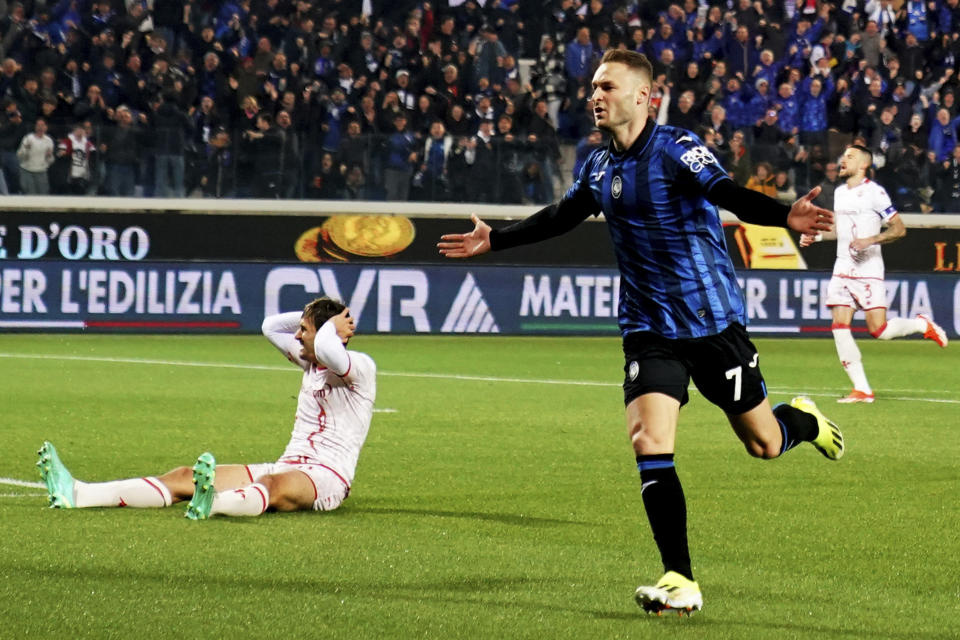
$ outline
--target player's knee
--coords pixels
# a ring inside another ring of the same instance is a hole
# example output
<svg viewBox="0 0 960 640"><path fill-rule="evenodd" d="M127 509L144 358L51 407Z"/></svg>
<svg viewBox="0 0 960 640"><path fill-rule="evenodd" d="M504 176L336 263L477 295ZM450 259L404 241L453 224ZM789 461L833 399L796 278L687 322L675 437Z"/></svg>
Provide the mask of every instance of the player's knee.
<svg viewBox="0 0 960 640"><path fill-rule="evenodd" d="M648 454L652 452L660 452L667 443L664 439L640 420L637 420L628 424L628 433L635 452L638 455Z"/></svg>
<svg viewBox="0 0 960 640"><path fill-rule="evenodd" d="M257 482L265 488L268 494L268 509L275 511L293 511L302 508L293 498L290 493L285 484L284 474L274 475L270 474L258 478Z"/></svg>
<svg viewBox="0 0 960 640"><path fill-rule="evenodd" d="M868 325L868 331L871 336L876 339L886 340L890 339L890 332L887 331L887 324L886 322L881 325L872 327Z"/></svg>
<svg viewBox="0 0 960 640"><path fill-rule="evenodd" d="M758 438L754 438L744 442L747 453L753 457L763 459L772 459L780 456L780 443L765 440Z"/></svg>
<svg viewBox="0 0 960 640"><path fill-rule="evenodd" d="M175 501L186 499L192 497L193 493L193 471L191 467L186 466L180 466L157 478L167 487Z"/></svg>

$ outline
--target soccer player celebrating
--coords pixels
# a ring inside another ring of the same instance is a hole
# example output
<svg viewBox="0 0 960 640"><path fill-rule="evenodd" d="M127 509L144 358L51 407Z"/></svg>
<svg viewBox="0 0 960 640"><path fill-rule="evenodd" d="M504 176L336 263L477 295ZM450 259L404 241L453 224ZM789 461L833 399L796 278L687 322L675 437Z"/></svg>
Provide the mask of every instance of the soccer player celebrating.
<svg viewBox="0 0 960 640"><path fill-rule="evenodd" d="M837 401L842 403L873 402L875 397L866 377L860 352L849 328L856 309L864 309L868 330L873 337L888 340L913 334L920 334L945 348L949 342L943 329L923 314L911 319L886 317L886 293L884 283L884 266L880 245L893 242L906 236L906 229L884 188L865 177L872 164L872 153L862 145L851 145L845 149L839 164L839 177L845 182L837 187L834 197L836 232L829 237L837 239L837 255L828 289L826 302L832 313L832 331L838 356L853 385L853 391ZM824 234L802 234L799 246L805 247L824 238Z"/></svg>
<svg viewBox="0 0 960 640"><path fill-rule="evenodd" d="M262 327L264 335L292 362L304 370L292 436L282 456L274 463L216 465L211 453L202 454L193 468L179 467L163 475L89 484L75 480L60 460L53 445L46 441L41 448L37 465L48 490L51 507L62 508L126 506L133 507L164 507L189 499L185 517L199 521L216 514L232 516L257 516L269 509L279 511L311 510L328 511L338 508L349 493L360 452L370 427L376 388L374 361L365 354L345 349L356 328L344 304L323 296L309 303L302 312L283 313L265 318Z"/></svg>
<svg viewBox="0 0 960 640"><path fill-rule="evenodd" d="M750 456L774 459L805 440L834 461L845 451L841 433L807 397L800 397L771 409L755 348L747 336L745 306L725 244L718 206L727 208L749 223L786 226L808 234L831 229L832 213L811 204L818 187L788 207L762 194L736 186L701 140L688 130L658 124L647 118L653 68L645 55L615 49L605 53L593 77L592 106L596 124L612 137L609 147L596 150L587 158L577 180L561 200L516 223L496 231L473 215L475 227L470 233L444 235L438 245L440 253L452 258L464 258L542 240L569 231L592 214L603 213L611 234L621 276L619 322L625 358L624 394L627 425L641 479L641 495L666 574L654 585L637 587L635 598L644 611L658 613L666 609L690 612L702 608L701 591L693 576L688 546L684 495L674 464L674 447L680 407L688 401L687 388L691 377L703 396L722 409Z"/></svg>

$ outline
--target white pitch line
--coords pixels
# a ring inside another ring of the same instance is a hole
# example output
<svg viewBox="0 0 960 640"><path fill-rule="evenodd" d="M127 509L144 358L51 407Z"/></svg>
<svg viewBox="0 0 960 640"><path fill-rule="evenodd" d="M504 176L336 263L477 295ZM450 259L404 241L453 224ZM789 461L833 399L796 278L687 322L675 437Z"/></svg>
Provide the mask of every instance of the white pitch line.
<svg viewBox="0 0 960 640"><path fill-rule="evenodd" d="M46 497L48 494L33 493L29 494L15 494L3 493L5 494L0 494L0 498L29 498Z"/></svg>
<svg viewBox="0 0 960 640"><path fill-rule="evenodd" d="M0 358L32 359L171 366L273 371L290 371L295 370L289 366L187 361L117 357L80 356L53 354L28 354L0 352ZM387 377L400 377L485 382L619 388L622 383L561 379L536 379L440 373L394 372L380 370L378 374ZM820 397L831 397L843 393L848 389L824 387L798 389L794 388L769 387L770 392L790 394L794 393ZM888 400L956 404L960 404L960 400L950 398L912 397L911 396L884 396L882 400ZM947 390L875 388L875 392L883 394L926 393L953 394Z"/></svg>
<svg viewBox="0 0 960 640"><path fill-rule="evenodd" d="M45 484L38 482L23 481L17 479L0 477L0 485L6 485L26 487L37 488L46 488Z"/></svg>

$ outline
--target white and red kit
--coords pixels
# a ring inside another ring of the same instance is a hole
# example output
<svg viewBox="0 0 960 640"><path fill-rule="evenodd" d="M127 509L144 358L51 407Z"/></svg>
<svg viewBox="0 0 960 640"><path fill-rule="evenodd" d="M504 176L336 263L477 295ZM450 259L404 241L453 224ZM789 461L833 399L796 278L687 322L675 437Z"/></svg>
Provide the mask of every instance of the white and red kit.
<svg viewBox="0 0 960 640"><path fill-rule="evenodd" d="M95 147L87 137L77 138L71 132L66 138L60 141L59 145L59 149L66 152L70 160L70 167L68 173L68 177L71 181L82 180L90 181L91 175L91 154L95 151Z"/></svg>
<svg viewBox="0 0 960 640"><path fill-rule="evenodd" d="M854 239L874 236L880 232L885 222L891 219L897 212L884 188L866 178L861 184L851 188L844 183L836 188L834 199L835 228L837 236L837 255L827 293L826 306L845 306L864 309L887 308L884 282L884 267L880 244L875 244L860 252L852 250L850 246Z"/></svg>
<svg viewBox="0 0 960 640"><path fill-rule="evenodd" d="M302 316L300 311L267 316L262 325L262 332L289 360L304 370L293 429L290 440L283 454L276 463L247 465L253 480L267 473L277 473L294 468L301 470L313 480L318 494L313 508L320 510L336 508L347 495L354 478L360 452L370 428L376 391L376 365L368 355L346 349L338 336L333 321L328 321L317 331L314 346L315 353L321 365L314 365L300 358L301 345L294 337Z"/></svg>

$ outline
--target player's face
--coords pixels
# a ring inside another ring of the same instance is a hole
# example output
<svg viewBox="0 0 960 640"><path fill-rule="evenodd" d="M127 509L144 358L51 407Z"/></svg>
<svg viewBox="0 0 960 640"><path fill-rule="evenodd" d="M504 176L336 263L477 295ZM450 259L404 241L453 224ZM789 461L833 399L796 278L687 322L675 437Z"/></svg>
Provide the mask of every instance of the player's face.
<svg viewBox="0 0 960 640"><path fill-rule="evenodd" d="M298 330L295 335L295 339L302 345L300 356L303 360L314 364L318 364L314 349L314 343L316 336L317 330L311 318L302 315Z"/></svg>
<svg viewBox="0 0 960 640"><path fill-rule="evenodd" d="M864 161L861 153L854 149L848 148L841 157L838 176L842 179L848 178L857 174L863 167Z"/></svg>
<svg viewBox="0 0 960 640"><path fill-rule="evenodd" d="M646 101L650 91L649 83L644 82L641 75L621 63L604 63L598 67L592 82L593 90L592 98L595 121L598 128L612 130L646 114Z"/></svg>

